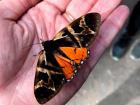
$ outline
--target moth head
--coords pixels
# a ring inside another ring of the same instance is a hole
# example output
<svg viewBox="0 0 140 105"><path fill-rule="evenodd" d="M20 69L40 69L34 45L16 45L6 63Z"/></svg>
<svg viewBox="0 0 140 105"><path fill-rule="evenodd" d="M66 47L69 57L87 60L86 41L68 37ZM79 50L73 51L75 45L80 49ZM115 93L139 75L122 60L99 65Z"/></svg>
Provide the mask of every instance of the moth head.
<svg viewBox="0 0 140 105"><path fill-rule="evenodd" d="M50 50L56 47L52 45L54 45L54 41L52 40L48 40L50 41L44 41L43 40L42 45L45 51L46 50Z"/></svg>

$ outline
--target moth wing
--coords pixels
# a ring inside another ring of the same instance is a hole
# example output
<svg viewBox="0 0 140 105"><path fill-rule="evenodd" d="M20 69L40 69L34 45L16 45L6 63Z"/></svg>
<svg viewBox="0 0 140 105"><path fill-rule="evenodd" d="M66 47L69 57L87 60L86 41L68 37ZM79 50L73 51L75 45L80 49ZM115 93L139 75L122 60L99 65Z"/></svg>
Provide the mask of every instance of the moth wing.
<svg viewBox="0 0 140 105"><path fill-rule="evenodd" d="M49 67L45 65L48 63L46 63L45 56L45 51L41 51L39 54L39 58L37 64L35 77L34 86L34 93L37 100L40 104L44 104L45 103L58 93L61 88L63 84L63 80L64 76L62 72L57 72L53 70L47 68Z"/></svg>
<svg viewBox="0 0 140 105"><path fill-rule="evenodd" d="M57 33L53 40L57 40L62 38L67 37L67 40L69 36L73 41L77 41L75 43L77 42L78 43L80 47L86 47L90 46L91 42L93 42L95 39L98 33L99 28L100 26L101 18L100 14L96 13L89 13L87 14L83 16L82 16L74 21L66 27L62 29L62 30Z"/></svg>
<svg viewBox="0 0 140 105"><path fill-rule="evenodd" d="M78 66L83 63L85 59L86 59L88 55L87 51L89 51L85 48L81 48L67 47L62 47L60 48L67 57L61 56L63 55L56 54L54 55L56 60L59 64L60 68L61 67L67 81L69 81L74 78L76 71L77 73L77 66Z"/></svg>
<svg viewBox="0 0 140 105"><path fill-rule="evenodd" d="M78 65L88 57L88 48L90 45L95 39L97 35L99 29L101 17L100 16L98 13L89 13L77 19L65 28L58 32L53 40L53 46L56 47L55 51L50 51L56 60L59 65L59 66L63 72L58 71L49 68L49 57L47 61L45 51L41 51L39 54L39 58L37 64L35 79L34 86L34 90L35 96L37 100L40 104L43 104L49 100L55 95L59 92L60 88L63 86L63 82L64 76L68 81L75 73L75 67ZM50 43L49 41L47 42L47 41L44 43Z"/></svg>
<svg viewBox="0 0 140 105"><path fill-rule="evenodd" d="M70 60L75 62L75 63L79 65L85 60L86 60L86 59L88 56L89 52L87 48L83 48L71 47L60 47L60 49Z"/></svg>
<svg viewBox="0 0 140 105"><path fill-rule="evenodd" d="M58 32L53 40L56 46L58 46L60 52L61 52L59 58L57 55L55 58L59 64L62 68L62 70L67 80L68 80L73 77L75 73L74 73L75 71L73 66L79 65L83 63L87 58L89 54L89 52L88 48L91 43L96 37L99 29L101 17L100 16L98 13L91 13L84 15L77 19L66 27L64 28L59 32ZM70 63L73 62L75 63Z"/></svg>
<svg viewBox="0 0 140 105"><path fill-rule="evenodd" d="M73 77L75 73L76 72L74 72L76 68L75 69L75 65L74 62L58 54L55 54L55 58L59 64L62 70L64 75L65 75L65 79L68 81L70 81Z"/></svg>

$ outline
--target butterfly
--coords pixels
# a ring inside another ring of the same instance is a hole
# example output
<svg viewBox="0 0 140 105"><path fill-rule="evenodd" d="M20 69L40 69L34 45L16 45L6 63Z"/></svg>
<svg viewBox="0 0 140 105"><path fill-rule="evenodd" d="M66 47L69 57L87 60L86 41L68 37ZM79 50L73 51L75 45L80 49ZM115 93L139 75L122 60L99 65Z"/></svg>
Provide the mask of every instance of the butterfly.
<svg viewBox="0 0 140 105"><path fill-rule="evenodd" d="M40 104L44 104L57 94L61 89L64 84L72 80L77 72L81 64L83 64L85 61L89 56L90 50L89 52L89 47L91 44L96 38L100 25L101 18L100 14L96 13L89 13L85 15L80 17L74 21L57 33L55 37L51 40L46 41L42 42L42 45L44 49L39 53L37 65L36 70L34 85L34 93L37 100Z"/></svg>

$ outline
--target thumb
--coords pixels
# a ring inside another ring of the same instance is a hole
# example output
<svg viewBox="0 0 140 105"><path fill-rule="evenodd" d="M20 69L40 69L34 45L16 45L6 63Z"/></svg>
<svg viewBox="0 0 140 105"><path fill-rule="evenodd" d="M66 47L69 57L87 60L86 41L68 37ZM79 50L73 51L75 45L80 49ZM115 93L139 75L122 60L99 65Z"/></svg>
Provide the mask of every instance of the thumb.
<svg viewBox="0 0 140 105"><path fill-rule="evenodd" d="M36 4L42 0L3 0L1 1L0 2L0 11L1 15L0 18L4 18L12 20L16 20L21 17L24 13L28 11L28 9L32 7Z"/></svg>

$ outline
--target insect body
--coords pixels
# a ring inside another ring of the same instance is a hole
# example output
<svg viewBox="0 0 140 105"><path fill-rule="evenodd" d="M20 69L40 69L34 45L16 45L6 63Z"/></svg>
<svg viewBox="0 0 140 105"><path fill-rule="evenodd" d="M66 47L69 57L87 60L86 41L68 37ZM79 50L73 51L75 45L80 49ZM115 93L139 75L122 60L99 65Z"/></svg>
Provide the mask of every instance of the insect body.
<svg viewBox="0 0 140 105"><path fill-rule="evenodd" d="M68 81L72 80L81 64L88 58L89 54L89 48L90 44L94 41L97 35L98 29L99 31L100 21L100 15L97 13L89 13L77 19L59 32L56 35L53 40L46 41L42 42L42 44L44 48L39 54L39 58L37 63L35 79L34 84L34 90L35 96L37 100L40 104L43 104L48 101L59 92L64 83L68 82Z"/></svg>

